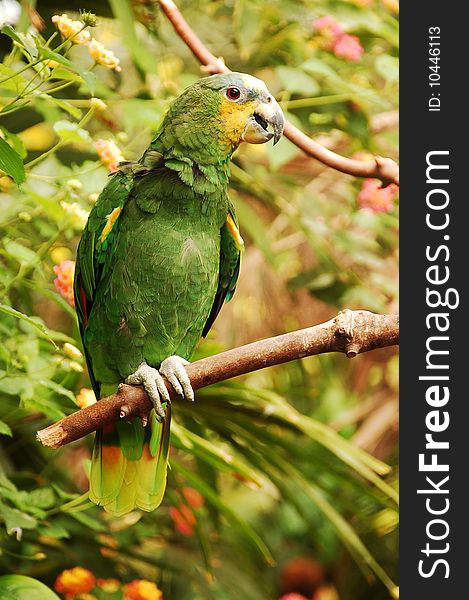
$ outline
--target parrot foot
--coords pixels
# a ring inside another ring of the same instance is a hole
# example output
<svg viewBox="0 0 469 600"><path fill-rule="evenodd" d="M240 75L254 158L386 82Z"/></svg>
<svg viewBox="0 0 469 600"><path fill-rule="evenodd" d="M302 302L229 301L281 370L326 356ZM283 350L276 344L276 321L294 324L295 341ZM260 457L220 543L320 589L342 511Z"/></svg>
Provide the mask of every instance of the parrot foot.
<svg viewBox="0 0 469 600"><path fill-rule="evenodd" d="M143 362L139 366L136 371L126 378L125 383L135 385L142 384L148 395L154 407L156 412L161 419L165 420L165 411L162 405L162 402L170 403L170 397L162 376L156 368L150 367L147 363Z"/></svg>
<svg viewBox="0 0 469 600"><path fill-rule="evenodd" d="M165 359L160 366L159 373L165 376L171 384L177 394L189 401L194 401L194 392L189 377L185 368L186 365L191 363L178 355L174 355Z"/></svg>

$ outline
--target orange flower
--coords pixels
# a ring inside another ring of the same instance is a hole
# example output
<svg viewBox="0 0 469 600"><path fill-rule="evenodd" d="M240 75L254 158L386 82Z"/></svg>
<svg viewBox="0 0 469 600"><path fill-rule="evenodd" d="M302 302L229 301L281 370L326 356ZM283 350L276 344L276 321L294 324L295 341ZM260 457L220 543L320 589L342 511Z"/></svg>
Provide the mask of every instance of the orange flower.
<svg viewBox="0 0 469 600"><path fill-rule="evenodd" d="M174 507L170 507L169 514L174 523L176 530L183 535L188 536L192 536L194 532L194 528L197 521L196 517L192 511L187 505L182 505L178 508Z"/></svg>
<svg viewBox="0 0 469 600"><path fill-rule="evenodd" d="M95 142L95 147L98 154L103 164L107 167L110 172L115 172L118 168L119 163L125 160L120 150L117 145L113 141L109 140L100 139Z"/></svg>
<svg viewBox="0 0 469 600"><path fill-rule="evenodd" d="M204 502L204 498L196 489L189 487L184 487L182 490L182 494L187 504L182 503L179 507L170 507L169 514L174 524L176 530L183 535L188 536L192 536L194 532L194 528L197 522L197 518L193 510L203 506Z"/></svg>
<svg viewBox="0 0 469 600"><path fill-rule="evenodd" d="M204 503L204 499L202 495L195 489L190 487L183 487L182 490L183 495L188 504L192 507L196 509L202 507Z"/></svg>
<svg viewBox="0 0 469 600"><path fill-rule="evenodd" d="M392 13L397 14L399 13L399 0L382 0L383 5L391 11Z"/></svg>
<svg viewBox="0 0 469 600"><path fill-rule="evenodd" d="M96 579L92 572L82 567L74 567L59 574L55 581L54 588L57 592L65 594L66 600L74 600L75 596L80 594L84 594L92 590L96 583Z"/></svg>
<svg viewBox="0 0 469 600"><path fill-rule="evenodd" d="M123 589L124 591L124 600L163 600L162 592L156 585L156 584L147 580L137 579L125 585Z"/></svg>
<svg viewBox="0 0 469 600"><path fill-rule="evenodd" d="M94 393L92 389L86 388L81 388L79 394L77 395L75 400L77 405L82 409L92 405L97 401Z"/></svg>
<svg viewBox="0 0 469 600"><path fill-rule="evenodd" d="M57 265L52 268L58 277L54 281L55 287L62 297L72 306L74 305L73 283L75 267L75 261L66 260Z"/></svg>

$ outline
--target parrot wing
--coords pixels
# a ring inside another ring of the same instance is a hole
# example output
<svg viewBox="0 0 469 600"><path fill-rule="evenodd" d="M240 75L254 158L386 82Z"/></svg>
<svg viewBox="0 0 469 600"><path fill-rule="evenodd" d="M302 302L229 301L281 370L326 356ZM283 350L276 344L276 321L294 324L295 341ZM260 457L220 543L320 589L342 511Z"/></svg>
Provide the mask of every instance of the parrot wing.
<svg viewBox="0 0 469 600"><path fill-rule="evenodd" d="M218 286L212 307L201 336L205 337L209 331L224 303L229 301L233 295L235 291L240 269L240 262L241 252L244 248L244 243L239 233L238 222L233 206L230 204L229 212L226 221L221 229L219 279Z"/></svg>
<svg viewBox="0 0 469 600"><path fill-rule="evenodd" d="M147 511L153 510L161 503L166 485L166 476L169 446L169 431L171 419L170 406L166 410L166 420L160 424L153 409L150 414L148 426L144 428L139 418L117 422L97 431L94 445L90 478L90 499L115 515L125 514L136 506ZM143 204L148 201L153 207L157 203L152 192L153 188L146 179L157 178L163 164L161 155L153 152L144 165L136 163L124 163L112 177L100 196L90 216L77 251L74 288L75 302L82 339L85 340L85 331L97 289L101 280L112 266L117 237L119 233L119 217L131 195L138 194L138 201ZM85 343L84 347L90 378L97 398L117 390L118 380L115 385L101 385L99 373L95 371Z"/></svg>
<svg viewBox="0 0 469 600"><path fill-rule="evenodd" d="M75 280L74 285L75 303L81 335L83 340L85 331L93 304L96 290L102 277L110 266L118 230L118 218L130 194L131 179L119 170L111 179L101 194L94 209L92 210L78 247L75 269ZM97 398L100 398L100 383L93 369L85 343L84 348L91 382Z"/></svg>

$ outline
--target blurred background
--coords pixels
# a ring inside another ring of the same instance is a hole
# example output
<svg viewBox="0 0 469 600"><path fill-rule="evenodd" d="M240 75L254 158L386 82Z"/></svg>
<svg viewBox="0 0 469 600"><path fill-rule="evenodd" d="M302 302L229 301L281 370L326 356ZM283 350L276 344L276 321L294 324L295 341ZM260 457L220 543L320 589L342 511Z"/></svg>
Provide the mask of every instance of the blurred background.
<svg viewBox="0 0 469 600"><path fill-rule="evenodd" d="M376 350L350 361L342 355L321 355L266 370L198 391L195 408L177 402L172 433L171 468L165 502L156 512L113 518L79 498L86 491L92 436L56 451L46 450L35 441L35 431L93 401L72 304L71 285L76 247L87 215L119 160L138 160L174 97L204 73L154 0L114 0L98 2L0 0L0 141L6 157L0 164L0 526L0 572L28 574L68 597L158 599L172 600L235 599L383 600L392 596L397 576L397 352L392 348ZM398 237L397 189L374 180L360 180L325 167L283 138L278 145L242 146L234 156L230 191L246 246L235 299L224 307L208 338L200 344L196 358L327 320L345 308L397 313ZM341 154L365 160L376 154L398 159L398 2L394 0L183 0L177 4L188 22L215 56L221 56L232 70L248 72L264 80L290 120L318 142ZM67 579L62 572L78 566L87 570Z"/></svg>

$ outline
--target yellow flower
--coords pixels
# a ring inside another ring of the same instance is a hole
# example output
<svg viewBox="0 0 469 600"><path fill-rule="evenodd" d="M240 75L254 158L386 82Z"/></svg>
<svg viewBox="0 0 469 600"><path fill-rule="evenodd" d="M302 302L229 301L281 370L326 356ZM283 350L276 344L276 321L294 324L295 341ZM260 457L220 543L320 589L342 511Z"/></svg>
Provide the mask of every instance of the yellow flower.
<svg viewBox="0 0 469 600"><path fill-rule="evenodd" d="M101 139L95 142L95 147L100 158L103 163L108 169L111 172L115 172L118 168L119 163L125 160L120 150L114 141Z"/></svg>
<svg viewBox="0 0 469 600"><path fill-rule="evenodd" d="M119 72L121 72L120 61L111 50L106 49L103 45L93 38L88 44L88 49L91 56L96 63Z"/></svg>
<svg viewBox="0 0 469 600"><path fill-rule="evenodd" d="M71 179L67 181L67 187L71 190L75 192L78 192L82 190L83 186L83 185L80 180L75 179Z"/></svg>
<svg viewBox="0 0 469 600"><path fill-rule="evenodd" d="M96 579L92 572L82 567L75 567L68 570L64 570L57 578L54 585L54 589L58 592L73 598L74 595L87 593L92 590L96 583Z"/></svg>
<svg viewBox="0 0 469 600"><path fill-rule="evenodd" d="M103 111L107 109L107 105L100 99L95 97L92 97L90 102L91 106L92 107L93 107L99 111Z"/></svg>
<svg viewBox="0 0 469 600"><path fill-rule="evenodd" d="M141 580L134 580L124 586L124 600L163 600L162 592L154 583L147 580Z"/></svg>
<svg viewBox="0 0 469 600"><path fill-rule="evenodd" d="M84 370L81 364L73 360L68 363L68 368L73 371L77 372L82 373Z"/></svg>
<svg viewBox="0 0 469 600"><path fill-rule="evenodd" d="M87 222L89 213L84 209L76 202L72 203L68 203L64 201L61 201L60 204L66 213L71 215L76 218L76 224L80 229L84 228Z"/></svg>
<svg viewBox="0 0 469 600"><path fill-rule="evenodd" d="M82 409L92 405L97 401L94 393L91 389L87 388L81 388L79 394L77 395L75 400L77 405Z"/></svg>
<svg viewBox="0 0 469 600"><path fill-rule="evenodd" d="M51 69L57 68L59 65L60 64L56 61L52 59L47 59L42 62Z"/></svg>
<svg viewBox="0 0 469 600"><path fill-rule="evenodd" d="M55 14L52 18L52 22L56 24L62 36L76 44L88 44L92 38L88 31L83 30L85 26L82 22L71 20L66 13L59 16Z"/></svg>
<svg viewBox="0 0 469 600"><path fill-rule="evenodd" d="M65 342L63 345L63 350L66 355L70 358L75 359L79 359L83 356L82 355L81 351L71 343Z"/></svg>

